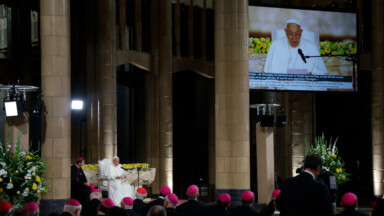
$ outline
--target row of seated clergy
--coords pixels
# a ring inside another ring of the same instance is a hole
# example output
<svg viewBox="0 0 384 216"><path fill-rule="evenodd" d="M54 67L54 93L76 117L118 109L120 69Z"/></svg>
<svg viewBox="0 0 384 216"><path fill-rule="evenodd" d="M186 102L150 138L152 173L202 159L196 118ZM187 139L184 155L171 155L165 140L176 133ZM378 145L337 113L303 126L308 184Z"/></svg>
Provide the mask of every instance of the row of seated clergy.
<svg viewBox="0 0 384 216"><path fill-rule="evenodd" d="M101 161L99 161L99 179L98 188L104 191L108 191L108 197L112 199L116 203L120 203L124 197L133 197L131 185L127 180L127 176L122 167L120 163L120 158L116 156L112 158L112 160L108 159L104 159Z"/></svg>

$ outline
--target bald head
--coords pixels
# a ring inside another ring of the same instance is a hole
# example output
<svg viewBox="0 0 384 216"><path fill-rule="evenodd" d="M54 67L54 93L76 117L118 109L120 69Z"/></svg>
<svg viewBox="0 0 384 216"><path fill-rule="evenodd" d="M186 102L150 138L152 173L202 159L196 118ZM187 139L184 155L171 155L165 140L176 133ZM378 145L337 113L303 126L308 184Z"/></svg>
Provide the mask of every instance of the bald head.
<svg viewBox="0 0 384 216"><path fill-rule="evenodd" d="M291 47L295 48L299 46L302 32L303 30L299 24L293 23L287 23L285 30L284 28L289 43Z"/></svg>

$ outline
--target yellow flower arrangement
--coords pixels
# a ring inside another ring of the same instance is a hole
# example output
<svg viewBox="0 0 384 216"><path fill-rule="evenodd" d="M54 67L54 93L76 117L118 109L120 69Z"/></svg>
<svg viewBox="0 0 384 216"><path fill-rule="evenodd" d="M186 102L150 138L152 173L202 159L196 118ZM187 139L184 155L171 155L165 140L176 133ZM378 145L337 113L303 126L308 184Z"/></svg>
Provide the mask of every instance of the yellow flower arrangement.
<svg viewBox="0 0 384 216"><path fill-rule="evenodd" d="M325 139L324 134L322 136L315 138L315 142L313 146L309 146L309 150L306 154L318 154L322 156L327 170L333 174L337 179L337 184L342 184L349 180L350 179L347 177L351 175L345 171L344 167L345 163L341 160L340 156L338 156L338 152L336 146L337 139L333 142L332 143L332 138L329 142Z"/></svg>

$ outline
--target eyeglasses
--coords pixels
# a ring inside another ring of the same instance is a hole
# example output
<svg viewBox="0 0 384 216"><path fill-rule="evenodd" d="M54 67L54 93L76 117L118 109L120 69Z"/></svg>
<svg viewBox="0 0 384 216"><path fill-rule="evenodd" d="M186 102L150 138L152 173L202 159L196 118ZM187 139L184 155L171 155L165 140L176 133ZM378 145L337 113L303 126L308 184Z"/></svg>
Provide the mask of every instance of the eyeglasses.
<svg viewBox="0 0 384 216"><path fill-rule="evenodd" d="M301 33L296 33L294 34L288 34L286 35L290 38L295 38L293 37L297 38L301 37Z"/></svg>

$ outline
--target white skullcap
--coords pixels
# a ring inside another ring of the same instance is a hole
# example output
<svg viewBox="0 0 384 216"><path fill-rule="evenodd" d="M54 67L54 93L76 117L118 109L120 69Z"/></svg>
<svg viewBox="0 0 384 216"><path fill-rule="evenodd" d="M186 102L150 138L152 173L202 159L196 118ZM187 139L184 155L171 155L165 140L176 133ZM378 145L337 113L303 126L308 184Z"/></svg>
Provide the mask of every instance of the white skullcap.
<svg viewBox="0 0 384 216"><path fill-rule="evenodd" d="M119 159L119 157L118 156L114 156L112 159L112 160Z"/></svg>
<svg viewBox="0 0 384 216"><path fill-rule="evenodd" d="M300 30L301 28L302 30L301 23L295 19L290 19L286 21L285 28L287 28L287 26L289 23L293 23L299 25L300 26Z"/></svg>

